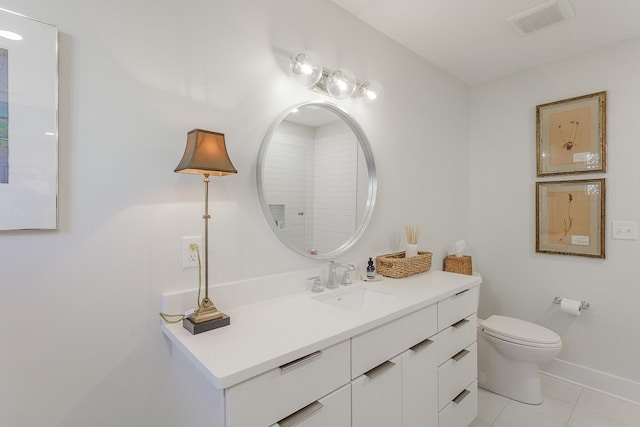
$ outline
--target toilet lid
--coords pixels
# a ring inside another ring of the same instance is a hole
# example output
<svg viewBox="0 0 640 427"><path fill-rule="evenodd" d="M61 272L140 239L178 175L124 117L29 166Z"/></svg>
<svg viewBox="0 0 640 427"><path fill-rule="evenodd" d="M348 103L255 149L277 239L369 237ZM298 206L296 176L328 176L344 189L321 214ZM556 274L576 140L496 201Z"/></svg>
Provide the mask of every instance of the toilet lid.
<svg viewBox="0 0 640 427"><path fill-rule="evenodd" d="M481 327L487 332L497 337L502 337L505 339L519 342L539 344L557 344L561 343L561 338L557 333L539 325L519 319L503 316L493 315L488 318L480 322Z"/></svg>

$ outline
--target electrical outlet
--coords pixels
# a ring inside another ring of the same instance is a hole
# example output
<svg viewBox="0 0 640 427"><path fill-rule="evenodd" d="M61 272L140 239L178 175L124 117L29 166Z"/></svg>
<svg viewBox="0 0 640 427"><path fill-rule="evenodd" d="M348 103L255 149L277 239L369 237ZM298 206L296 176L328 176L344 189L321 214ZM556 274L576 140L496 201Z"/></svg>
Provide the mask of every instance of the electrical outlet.
<svg viewBox="0 0 640 427"><path fill-rule="evenodd" d="M195 268L199 268L198 257L198 250L190 248L194 243L199 249L201 259L203 255L202 236L182 236L182 269Z"/></svg>
<svg viewBox="0 0 640 427"><path fill-rule="evenodd" d="M633 240L638 240L638 223L630 221L612 221L612 239Z"/></svg>

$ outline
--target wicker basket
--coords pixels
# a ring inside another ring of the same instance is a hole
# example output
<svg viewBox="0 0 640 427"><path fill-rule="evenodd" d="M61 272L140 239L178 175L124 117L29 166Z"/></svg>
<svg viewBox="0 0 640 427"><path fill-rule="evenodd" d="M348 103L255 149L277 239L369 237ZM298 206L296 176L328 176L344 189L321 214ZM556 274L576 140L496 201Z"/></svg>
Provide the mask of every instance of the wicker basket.
<svg viewBox="0 0 640 427"><path fill-rule="evenodd" d="M444 260L444 270L448 272L470 275L472 274L472 260L471 256L464 256L458 257L454 255L448 255Z"/></svg>
<svg viewBox="0 0 640 427"><path fill-rule="evenodd" d="M378 273L384 276L394 278L401 278L428 271L431 267L432 259L432 252L418 252L418 255L413 257L405 258L405 251L396 253L378 256L376 259L377 269Z"/></svg>

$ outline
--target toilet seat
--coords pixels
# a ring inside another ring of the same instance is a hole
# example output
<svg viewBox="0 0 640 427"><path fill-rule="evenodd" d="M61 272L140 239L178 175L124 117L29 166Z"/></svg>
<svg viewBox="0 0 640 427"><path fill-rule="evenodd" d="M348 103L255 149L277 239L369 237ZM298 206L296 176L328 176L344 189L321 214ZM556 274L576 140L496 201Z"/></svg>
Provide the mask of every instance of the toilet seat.
<svg viewBox="0 0 640 427"><path fill-rule="evenodd" d="M503 316L493 315L488 318L479 322L479 325L483 332L492 337L517 344L531 347L546 348L551 348L560 347L562 343L560 336L555 332L536 324L519 319Z"/></svg>

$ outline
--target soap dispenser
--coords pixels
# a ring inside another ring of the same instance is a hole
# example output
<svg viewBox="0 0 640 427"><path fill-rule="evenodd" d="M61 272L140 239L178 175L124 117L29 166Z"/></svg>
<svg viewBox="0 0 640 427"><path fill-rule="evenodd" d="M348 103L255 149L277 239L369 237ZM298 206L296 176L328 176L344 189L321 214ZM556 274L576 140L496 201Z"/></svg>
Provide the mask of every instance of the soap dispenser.
<svg viewBox="0 0 640 427"><path fill-rule="evenodd" d="M367 270L367 279L375 279L376 274L376 270L372 259L370 256L368 263Z"/></svg>

